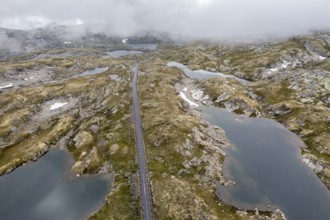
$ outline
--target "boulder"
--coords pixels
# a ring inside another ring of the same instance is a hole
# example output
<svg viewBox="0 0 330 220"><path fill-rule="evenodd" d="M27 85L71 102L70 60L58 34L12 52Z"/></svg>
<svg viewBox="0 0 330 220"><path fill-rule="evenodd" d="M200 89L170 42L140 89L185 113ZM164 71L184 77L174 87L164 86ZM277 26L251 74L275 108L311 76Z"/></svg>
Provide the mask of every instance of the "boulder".
<svg viewBox="0 0 330 220"><path fill-rule="evenodd" d="M81 131L77 134L76 135L73 140L75 142L75 146L78 148L83 147L89 145L93 142L93 138L92 134L86 131Z"/></svg>

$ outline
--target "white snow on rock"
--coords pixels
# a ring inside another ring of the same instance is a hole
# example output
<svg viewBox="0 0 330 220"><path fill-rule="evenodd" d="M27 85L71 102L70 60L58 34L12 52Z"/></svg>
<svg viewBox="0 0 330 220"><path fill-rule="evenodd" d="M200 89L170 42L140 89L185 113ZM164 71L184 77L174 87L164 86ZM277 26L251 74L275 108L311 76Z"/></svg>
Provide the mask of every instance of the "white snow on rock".
<svg viewBox="0 0 330 220"><path fill-rule="evenodd" d="M279 72L277 71L286 69L290 64L291 66L291 63L285 61L281 64L282 65L274 68L268 69L270 70L266 73L269 75L273 73L274 72Z"/></svg>
<svg viewBox="0 0 330 220"><path fill-rule="evenodd" d="M0 86L0 89L12 88L14 86L12 85L14 84L10 83L4 86Z"/></svg>
<svg viewBox="0 0 330 220"><path fill-rule="evenodd" d="M68 102L63 103L59 103L58 102L54 103L52 106L51 104L50 110L54 110L62 107L68 104Z"/></svg>
<svg viewBox="0 0 330 220"><path fill-rule="evenodd" d="M71 42L62 42L65 44L71 44Z"/></svg>
<svg viewBox="0 0 330 220"><path fill-rule="evenodd" d="M192 96L193 99L197 101L201 100L204 94L204 92L200 90L196 91L193 91L191 96Z"/></svg>
<svg viewBox="0 0 330 220"><path fill-rule="evenodd" d="M186 87L182 90L185 92L187 92L188 88Z"/></svg>
<svg viewBox="0 0 330 220"><path fill-rule="evenodd" d="M121 78L117 75L115 74L111 75L108 75L108 77L112 80L116 81L120 81Z"/></svg>
<svg viewBox="0 0 330 220"><path fill-rule="evenodd" d="M180 97L187 102L188 102L190 106L193 106L198 107L198 104L195 103L189 100L183 92L180 92Z"/></svg>
<svg viewBox="0 0 330 220"><path fill-rule="evenodd" d="M328 57L319 56L319 59L322 61L326 59Z"/></svg>
<svg viewBox="0 0 330 220"><path fill-rule="evenodd" d="M291 63L285 62L281 65L281 69L286 69L290 64Z"/></svg>
<svg viewBox="0 0 330 220"><path fill-rule="evenodd" d="M122 43L126 44L128 40L129 39L124 39L123 38Z"/></svg>

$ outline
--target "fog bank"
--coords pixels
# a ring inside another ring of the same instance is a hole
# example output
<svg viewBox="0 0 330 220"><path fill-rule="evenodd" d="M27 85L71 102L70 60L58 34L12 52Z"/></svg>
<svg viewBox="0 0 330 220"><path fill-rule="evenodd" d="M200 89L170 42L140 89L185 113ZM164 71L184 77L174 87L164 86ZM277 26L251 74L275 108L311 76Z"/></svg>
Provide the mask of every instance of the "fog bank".
<svg viewBox="0 0 330 220"><path fill-rule="evenodd" d="M305 33L311 30L329 28L330 13L327 12L330 7L330 1L326 0L278 0L274 1L268 0L87 0L10 0L0 0L1 4L0 11L0 27L19 29L31 29L54 24L79 25L83 24L87 27L93 27L97 31L120 36L130 36L142 31L151 30L159 32L165 32L170 34L196 38L243 38L267 36L275 36L282 37Z"/></svg>

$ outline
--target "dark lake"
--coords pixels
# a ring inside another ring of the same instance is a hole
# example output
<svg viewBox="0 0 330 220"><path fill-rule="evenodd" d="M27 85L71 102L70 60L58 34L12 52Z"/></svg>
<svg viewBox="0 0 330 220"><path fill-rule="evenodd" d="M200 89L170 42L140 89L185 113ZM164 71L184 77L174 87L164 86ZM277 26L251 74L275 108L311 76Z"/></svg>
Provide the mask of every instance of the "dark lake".
<svg viewBox="0 0 330 220"><path fill-rule="evenodd" d="M86 218L91 214L101 208L110 190L111 182L111 176L107 174L91 176L84 176L77 178L70 170L73 164L73 160L69 154L65 151L57 149L53 149L35 162L28 163L27 165L18 168L10 173L0 177L0 219L5 220L73 220Z"/></svg>
<svg viewBox="0 0 330 220"><path fill-rule="evenodd" d="M234 181L237 185L228 187L222 186L218 188L217 193L218 197L225 202L243 210L253 210L257 208L260 210L266 210L280 208L285 214L289 220L323 220L330 219L330 193L326 187L309 167L302 162L300 147L306 147L299 137L288 130L280 124L272 120L266 119L242 117L219 108L200 106L201 112L203 118L215 125L224 129L233 147L227 151L224 167L225 176Z"/></svg>

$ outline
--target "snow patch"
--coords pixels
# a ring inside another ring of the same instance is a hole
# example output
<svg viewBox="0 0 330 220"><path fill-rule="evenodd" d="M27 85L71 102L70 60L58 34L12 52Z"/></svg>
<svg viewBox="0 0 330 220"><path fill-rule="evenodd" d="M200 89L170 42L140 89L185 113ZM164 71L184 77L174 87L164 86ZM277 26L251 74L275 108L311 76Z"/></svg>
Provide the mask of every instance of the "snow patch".
<svg viewBox="0 0 330 220"><path fill-rule="evenodd" d="M71 42L63 42L63 44L71 44Z"/></svg>
<svg viewBox="0 0 330 220"><path fill-rule="evenodd" d="M188 88L186 87L182 90L185 92L189 91L188 90Z"/></svg>
<svg viewBox="0 0 330 220"><path fill-rule="evenodd" d="M10 83L4 86L0 86L0 89L12 88L14 86L12 85L14 84Z"/></svg>
<svg viewBox="0 0 330 220"><path fill-rule="evenodd" d="M204 94L204 92L200 90L196 91L193 91L191 96L192 96L193 99L197 101L201 100Z"/></svg>
<svg viewBox="0 0 330 220"><path fill-rule="evenodd" d="M281 69L286 69L290 64L291 63L285 62L281 65Z"/></svg>
<svg viewBox="0 0 330 220"><path fill-rule="evenodd" d="M118 75L114 74L112 75L108 75L108 76L111 80L118 81L120 80L120 77Z"/></svg>
<svg viewBox="0 0 330 220"><path fill-rule="evenodd" d="M279 72L277 71L285 69L290 65L292 64L290 63L285 61L285 62L282 63L281 66L280 66L273 68L269 69L269 71L267 72L269 75L273 73L271 72Z"/></svg>
<svg viewBox="0 0 330 220"><path fill-rule="evenodd" d="M328 57L319 56L319 59L322 61L326 59Z"/></svg>
<svg viewBox="0 0 330 220"><path fill-rule="evenodd" d="M187 102L188 102L190 106L193 106L198 107L198 104L195 103L189 100L183 92L180 92L180 97Z"/></svg>
<svg viewBox="0 0 330 220"><path fill-rule="evenodd" d="M123 38L122 43L127 44L128 39L124 39Z"/></svg>
<svg viewBox="0 0 330 220"><path fill-rule="evenodd" d="M51 104L50 110L54 110L60 108L61 108L69 103L67 102L63 103L59 103L58 102L54 103L52 106Z"/></svg>

